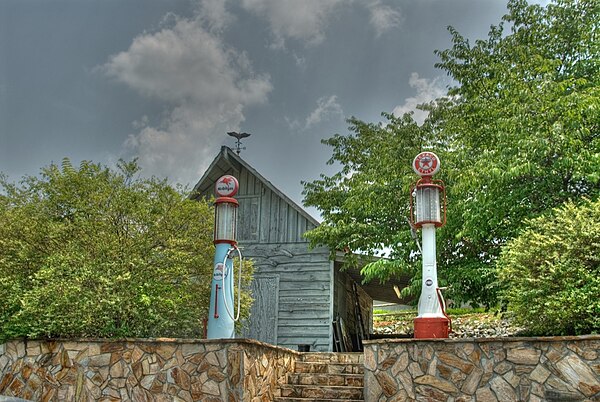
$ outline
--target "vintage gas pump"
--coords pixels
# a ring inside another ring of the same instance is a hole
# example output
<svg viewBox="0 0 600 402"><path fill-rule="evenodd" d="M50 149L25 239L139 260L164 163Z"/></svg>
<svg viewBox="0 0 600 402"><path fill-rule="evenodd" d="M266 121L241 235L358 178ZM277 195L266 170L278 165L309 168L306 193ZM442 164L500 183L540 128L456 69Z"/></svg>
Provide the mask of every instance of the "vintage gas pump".
<svg viewBox="0 0 600 402"><path fill-rule="evenodd" d="M411 226L422 229L422 289L418 307L418 315L414 322L414 338L447 338L450 330L450 320L445 311L445 303L438 285L437 276L436 251L436 228L441 227L446 223L446 200L444 183L440 180L435 180L431 178L440 168L439 158L432 152L422 152L416 156L413 162L413 170L422 177L411 187L410 207L411 211Z"/></svg>
<svg viewBox="0 0 600 402"><path fill-rule="evenodd" d="M233 254L237 253L240 258L240 265L242 257L236 243L236 226L238 201L232 197L237 193L239 186L237 179L229 174L218 179L215 186L215 191L218 197L215 201L215 216L214 237L215 251L213 276L211 286L211 295L207 328L207 339L234 338L234 323L239 317L239 309L240 300L238 296L238 308L237 317L234 317L234 289ZM241 271L239 277L241 283Z"/></svg>

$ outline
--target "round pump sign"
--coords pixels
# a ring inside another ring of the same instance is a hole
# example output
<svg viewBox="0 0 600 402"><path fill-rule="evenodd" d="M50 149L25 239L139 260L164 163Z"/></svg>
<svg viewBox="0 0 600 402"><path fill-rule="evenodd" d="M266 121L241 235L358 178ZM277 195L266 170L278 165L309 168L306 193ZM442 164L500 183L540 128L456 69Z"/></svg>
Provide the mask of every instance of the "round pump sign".
<svg viewBox="0 0 600 402"><path fill-rule="evenodd" d="M413 162L413 169L418 175L423 176L430 176L434 175L438 171L440 167L440 163L439 159L435 153L431 152L420 152L415 158Z"/></svg>
<svg viewBox="0 0 600 402"><path fill-rule="evenodd" d="M216 193L219 197L233 197L237 193L239 188L239 184L236 178L230 175L224 175L218 179L215 185L215 189Z"/></svg>

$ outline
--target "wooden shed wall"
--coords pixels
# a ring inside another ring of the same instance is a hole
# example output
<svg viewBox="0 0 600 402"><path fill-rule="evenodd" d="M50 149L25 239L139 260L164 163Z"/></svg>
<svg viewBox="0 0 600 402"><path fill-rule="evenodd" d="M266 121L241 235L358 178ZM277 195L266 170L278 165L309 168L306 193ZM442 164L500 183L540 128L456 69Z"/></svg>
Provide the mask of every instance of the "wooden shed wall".
<svg viewBox="0 0 600 402"><path fill-rule="evenodd" d="M241 232L239 234L239 242L286 243L304 242L303 233L315 227L312 223L290 204L276 193L263 184L259 179L243 168L240 173L240 192L237 198L240 203L239 215Z"/></svg>
<svg viewBox="0 0 600 402"><path fill-rule="evenodd" d="M253 243L289 243L306 242L302 235L307 231L315 228L315 224L308 219L296 208L265 184L251 172L242 165L236 169L230 167L215 173L214 183L218 177L224 174L231 174L239 180L239 191L235 198L239 201L238 218L238 239L240 243L246 242ZM211 185L203 196L211 197L213 189Z"/></svg>
<svg viewBox="0 0 600 402"><path fill-rule="evenodd" d="M330 347L332 276L331 265L328 259L329 253L325 247L308 250L307 243L289 243L287 244L244 244L242 250L245 256L254 260L256 268L255 275L255 283L271 283L273 286L263 286L264 290L272 291L276 286L279 296L276 301L268 294L255 287L255 301L251 314L248 336L262 341L275 343L280 346L297 349L298 345L311 345L311 350L328 351ZM272 316L274 302L277 304L275 321ZM274 332L276 339L272 340L259 338L272 336ZM276 323L276 328L267 328ZM261 280L268 277L267 281ZM277 284L273 283L274 278Z"/></svg>

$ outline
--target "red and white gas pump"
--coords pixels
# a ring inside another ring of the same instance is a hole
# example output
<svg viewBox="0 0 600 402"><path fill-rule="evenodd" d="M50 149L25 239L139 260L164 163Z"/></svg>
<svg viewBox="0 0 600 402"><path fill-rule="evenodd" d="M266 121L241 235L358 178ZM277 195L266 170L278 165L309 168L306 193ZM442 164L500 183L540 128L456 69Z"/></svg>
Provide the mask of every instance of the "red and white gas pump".
<svg viewBox="0 0 600 402"><path fill-rule="evenodd" d="M422 288L418 306L418 315L414 322L414 338L448 338L450 330L450 320L445 311L445 303L438 285L437 276L436 249L436 228L441 227L446 223L446 199L444 183L440 180L431 179L440 167L440 159L432 152L422 152L416 156L413 162L413 170L421 177L411 188L410 204L411 220L411 226L422 229Z"/></svg>

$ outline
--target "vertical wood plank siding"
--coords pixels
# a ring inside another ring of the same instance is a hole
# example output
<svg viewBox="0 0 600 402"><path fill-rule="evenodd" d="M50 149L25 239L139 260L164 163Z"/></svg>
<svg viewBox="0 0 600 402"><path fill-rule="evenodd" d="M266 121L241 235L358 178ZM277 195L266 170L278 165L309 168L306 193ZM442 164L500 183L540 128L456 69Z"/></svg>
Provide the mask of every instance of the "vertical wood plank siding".
<svg viewBox="0 0 600 402"><path fill-rule="evenodd" d="M364 326L362 330L366 333L372 333L372 324L373 318L372 314L373 306L373 300L359 285L357 288L357 295L354 291L352 285L353 282L349 275L348 275L340 269L341 264L336 262L337 267L334 271L334 310L339 317L343 318L348 328L348 332L352 334L359 334L356 310L356 305L357 297L360 308Z"/></svg>
<svg viewBox="0 0 600 402"><path fill-rule="evenodd" d="M254 318L260 316L263 321L254 325L248 326L245 336L254 339L260 340L267 343L273 344L277 344L277 337L279 302L278 296L279 294L279 279L278 275L265 275L255 276L252 285L252 290L254 301L251 310L251 314Z"/></svg>
<svg viewBox="0 0 600 402"><path fill-rule="evenodd" d="M292 243L307 242L303 236L306 231L316 228L314 223L310 221L293 206L280 197L277 193L273 191L251 172L242 166L239 170L231 169L219 173L226 174L232 174L236 176L240 184L239 193L235 196L240 205L238 212L238 239L240 243L248 242L271 243ZM213 188L211 187L203 196L209 197L213 196Z"/></svg>
<svg viewBox="0 0 600 402"><path fill-rule="evenodd" d="M264 230L268 230L268 235L269 243L274 243L278 242L279 232L281 229L279 225L279 205L281 198L277 196L274 192L270 192L270 204L268 205L270 216L270 222L269 226L264 228ZM263 230L263 228L260 229Z"/></svg>
<svg viewBox="0 0 600 402"><path fill-rule="evenodd" d="M238 241L242 243L247 241L251 242L270 243L307 242L303 235L308 230L312 229L316 226L309 221L293 207L271 190L254 182L249 174L248 184L260 189L258 194L254 190L251 194L240 185L240 192L237 198L240 204L238 216L240 228L238 235ZM251 222L254 230L249 230L246 226Z"/></svg>

